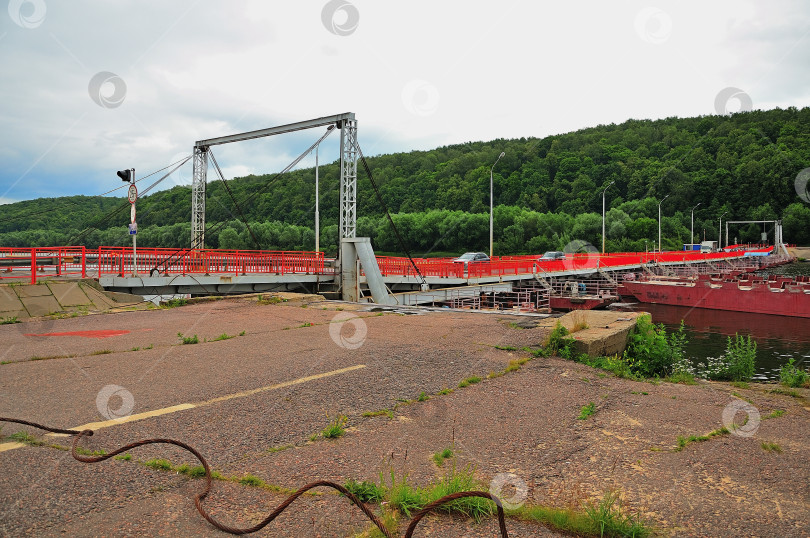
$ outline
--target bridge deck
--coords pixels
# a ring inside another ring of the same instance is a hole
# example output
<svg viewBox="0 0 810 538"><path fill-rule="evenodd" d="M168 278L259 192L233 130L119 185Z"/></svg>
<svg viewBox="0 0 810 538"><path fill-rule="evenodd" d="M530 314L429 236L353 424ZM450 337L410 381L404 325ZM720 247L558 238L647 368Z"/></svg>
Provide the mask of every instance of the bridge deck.
<svg viewBox="0 0 810 538"><path fill-rule="evenodd" d="M315 283L331 282L335 277L334 260L325 258L324 253L300 251L202 250L139 248L134 259L131 247L100 247L96 249L63 246L28 248L0 248L0 267L5 267L0 279L29 280L33 283L43 276L53 276L97 279L105 287L130 291L140 290L149 295L196 293L239 293L285 289L307 288ZM411 261L403 257L376 257L385 284L391 289L408 290L426 284L431 287L482 286L519 281L531 278L576 276L602 271L633 271L651 264L666 266L687 266L699 264L714 268L754 253L763 254L771 250L759 248L740 251L710 253L686 252L592 254L585 253L569 255L563 260L539 261L537 256L498 257L489 262L470 264L456 263L450 258L416 258Z"/></svg>

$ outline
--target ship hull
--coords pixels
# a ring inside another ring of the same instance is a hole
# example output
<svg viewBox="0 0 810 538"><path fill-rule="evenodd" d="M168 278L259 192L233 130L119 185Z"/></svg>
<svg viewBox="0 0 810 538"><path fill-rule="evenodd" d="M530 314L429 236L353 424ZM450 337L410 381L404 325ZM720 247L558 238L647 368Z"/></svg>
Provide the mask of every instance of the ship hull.
<svg viewBox="0 0 810 538"><path fill-rule="evenodd" d="M727 281L717 282L704 279L694 281L641 281L624 283L624 288L640 302L742 312L746 312L806 318L810 318L810 287L806 283L784 284L782 288L774 289L765 282L747 282Z"/></svg>

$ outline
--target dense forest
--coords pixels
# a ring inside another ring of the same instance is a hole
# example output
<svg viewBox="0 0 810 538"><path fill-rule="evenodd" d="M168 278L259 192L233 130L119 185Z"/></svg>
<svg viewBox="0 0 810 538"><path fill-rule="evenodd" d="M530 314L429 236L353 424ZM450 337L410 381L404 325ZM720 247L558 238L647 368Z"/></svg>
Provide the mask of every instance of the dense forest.
<svg viewBox="0 0 810 538"><path fill-rule="evenodd" d="M654 249L658 233L658 201L667 196L661 206L663 248L678 249L690 241L690 212L696 204L694 225L695 241L717 239L720 214L727 220L783 220L785 241L810 245L810 206L807 195L797 195L796 176L810 165L810 108L738 113L728 116L634 120L549 137L462 143L430 150L375 156L367 159L380 193L409 250L416 255L488 249L489 173L499 153L506 152L494 168L495 250L497 255L537 253L584 241L601 247L602 190L607 187L606 235L608 252ZM296 170L277 178L275 174L237 178L227 182L251 229L251 234L221 181L208 183L206 247L218 248L314 249L314 168ZM74 196L21 202L0 206L0 246L87 245L127 245L128 204L125 198ZM190 187L176 187L142 197L138 202L139 246L181 247L190 244ZM358 166L358 235L371 237L376 251L402 252L363 166ZM321 250L336 253L338 234L338 162L320 166ZM773 240L772 229L761 225L738 225L730 228L730 241L758 241L764 229Z"/></svg>

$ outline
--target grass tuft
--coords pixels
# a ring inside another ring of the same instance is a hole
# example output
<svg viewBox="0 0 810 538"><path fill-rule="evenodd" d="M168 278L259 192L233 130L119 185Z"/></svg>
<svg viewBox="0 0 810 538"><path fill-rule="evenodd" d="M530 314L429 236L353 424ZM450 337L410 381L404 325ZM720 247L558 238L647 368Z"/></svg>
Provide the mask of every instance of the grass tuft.
<svg viewBox="0 0 810 538"><path fill-rule="evenodd" d="M476 376L471 376L461 381L458 386L460 388L464 388L470 385L470 384L474 384L478 383L482 380L480 377Z"/></svg>
<svg viewBox="0 0 810 538"><path fill-rule="evenodd" d="M199 342L198 337L195 333L195 335L191 337L185 337L182 333L178 332L177 334L183 345L196 344L200 343Z"/></svg>
<svg viewBox="0 0 810 538"><path fill-rule="evenodd" d="M767 452L772 452L781 453L782 449L780 445L774 442L770 442L762 441L761 444L761 448Z"/></svg>
<svg viewBox="0 0 810 538"><path fill-rule="evenodd" d="M577 419L580 420L587 420L590 416L594 415L596 411L594 402L590 402L588 405L582 406L581 411Z"/></svg>
<svg viewBox="0 0 810 538"><path fill-rule="evenodd" d="M705 435L701 435L679 436L677 440L677 446L675 451L680 451L690 444L697 442L702 442L707 441L714 437L731 433L726 427L722 427Z"/></svg>
<svg viewBox="0 0 810 538"><path fill-rule="evenodd" d="M211 340L212 341L220 341L230 339L235 337L233 336L231 336L226 333L222 333L222 334Z"/></svg>
<svg viewBox="0 0 810 538"><path fill-rule="evenodd" d="M262 487L266 484L262 479L250 474L246 474L238 480L239 484L251 486L256 487Z"/></svg>
<svg viewBox="0 0 810 538"><path fill-rule="evenodd" d="M169 471L173 469L171 462L165 459L151 459L144 462L143 464L148 467L160 470Z"/></svg>
<svg viewBox="0 0 810 538"><path fill-rule="evenodd" d="M333 438L337 438L345 434L345 428L347 421L347 417L344 415L339 415L325 428L321 431L321 435L325 438L329 439Z"/></svg>
<svg viewBox="0 0 810 538"><path fill-rule="evenodd" d="M433 454L433 460L437 466L442 466L445 460L451 458L453 455L453 450L450 448L446 448L440 452L438 452Z"/></svg>

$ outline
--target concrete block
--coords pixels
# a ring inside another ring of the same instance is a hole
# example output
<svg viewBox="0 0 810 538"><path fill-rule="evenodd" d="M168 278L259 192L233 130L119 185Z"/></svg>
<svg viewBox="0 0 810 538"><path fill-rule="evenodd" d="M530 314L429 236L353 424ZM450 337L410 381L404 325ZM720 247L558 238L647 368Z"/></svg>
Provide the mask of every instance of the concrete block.
<svg viewBox="0 0 810 538"><path fill-rule="evenodd" d="M62 308L52 295L46 295L48 296L21 297L21 301L31 317L36 317L45 316L52 313L61 312Z"/></svg>
<svg viewBox="0 0 810 538"><path fill-rule="evenodd" d="M83 306L91 306L91 301L84 292L78 282L67 283L69 282L51 282L48 285L56 299L62 307Z"/></svg>
<svg viewBox="0 0 810 538"><path fill-rule="evenodd" d="M16 312L24 310L24 308L18 297L12 288L7 286L0 286L0 312ZM16 314L6 314L5 317L12 316Z"/></svg>
<svg viewBox="0 0 810 538"><path fill-rule="evenodd" d="M42 284L14 286L14 290L20 298L29 297L38 297L52 295L51 291L46 284L42 283Z"/></svg>

